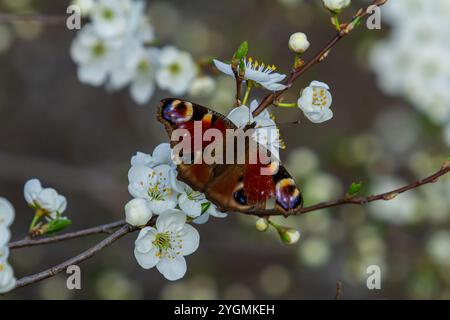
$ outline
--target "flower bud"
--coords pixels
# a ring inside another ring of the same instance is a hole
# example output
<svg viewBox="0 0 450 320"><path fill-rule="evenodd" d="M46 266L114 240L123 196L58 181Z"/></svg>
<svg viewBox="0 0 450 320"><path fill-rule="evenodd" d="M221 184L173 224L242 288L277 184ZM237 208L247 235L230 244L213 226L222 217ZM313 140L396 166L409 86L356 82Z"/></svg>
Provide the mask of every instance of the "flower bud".
<svg viewBox="0 0 450 320"><path fill-rule="evenodd" d="M145 226L152 217L152 212L146 200L137 198L130 201L125 205L125 209L126 221L129 224L133 226Z"/></svg>
<svg viewBox="0 0 450 320"><path fill-rule="evenodd" d="M296 53L302 53L306 51L309 48L310 44L307 38L306 34L305 34L301 32L297 32L293 34L292 34L289 39L289 46L290 50Z"/></svg>
<svg viewBox="0 0 450 320"><path fill-rule="evenodd" d="M256 221L256 229L261 232L265 232L269 227L269 223L268 223L267 219L263 218L261 218Z"/></svg>
<svg viewBox="0 0 450 320"><path fill-rule="evenodd" d="M281 228L278 230L281 240L286 244L293 244L297 243L300 237L300 232L297 230L289 228Z"/></svg>
<svg viewBox="0 0 450 320"><path fill-rule="evenodd" d="M351 2L351 0L322 0L323 3L326 8L331 11L335 13L337 13L339 12L343 9L349 6Z"/></svg>

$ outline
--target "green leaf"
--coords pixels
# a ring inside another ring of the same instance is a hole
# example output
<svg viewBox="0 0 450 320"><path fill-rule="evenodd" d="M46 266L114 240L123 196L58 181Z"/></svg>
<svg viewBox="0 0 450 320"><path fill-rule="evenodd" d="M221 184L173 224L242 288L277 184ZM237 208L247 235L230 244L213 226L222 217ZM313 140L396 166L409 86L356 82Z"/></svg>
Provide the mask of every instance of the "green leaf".
<svg viewBox="0 0 450 320"><path fill-rule="evenodd" d="M248 43L247 41L243 41L238 48L235 53L233 57L236 59L241 60L247 55L248 51Z"/></svg>
<svg viewBox="0 0 450 320"><path fill-rule="evenodd" d="M206 203L202 203L201 206L202 208L201 212L202 214L206 212L209 208L211 205L211 203L209 202L204 202Z"/></svg>
<svg viewBox="0 0 450 320"><path fill-rule="evenodd" d="M52 220L49 222L44 226L43 225L44 234L48 234L55 233L64 229L68 227L72 223L69 219L63 218L65 219L58 219Z"/></svg>
<svg viewBox="0 0 450 320"><path fill-rule="evenodd" d="M362 187L362 183L357 183L353 182L350 186L347 192L348 197L349 196L353 196L357 194L361 191Z"/></svg>

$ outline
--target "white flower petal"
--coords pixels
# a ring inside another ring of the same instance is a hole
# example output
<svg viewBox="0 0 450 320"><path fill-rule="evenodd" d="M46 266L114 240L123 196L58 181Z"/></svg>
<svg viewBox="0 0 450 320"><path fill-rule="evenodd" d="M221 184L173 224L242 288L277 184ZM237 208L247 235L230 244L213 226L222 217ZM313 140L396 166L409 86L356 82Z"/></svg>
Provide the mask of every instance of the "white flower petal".
<svg viewBox="0 0 450 320"><path fill-rule="evenodd" d="M14 207L12 205L8 200L2 197L0 197L0 226L4 226L8 227L13 223L15 215Z"/></svg>
<svg viewBox="0 0 450 320"><path fill-rule="evenodd" d="M8 227L4 225L0 225L0 247L5 246L8 244L10 239L11 235L10 231Z"/></svg>
<svg viewBox="0 0 450 320"><path fill-rule="evenodd" d="M189 216L194 218L199 217L202 213L202 206L200 202L198 201L193 200L189 199L189 196L185 193L184 193L180 195L178 200L179 202L180 209Z"/></svg>
<svg viewBox="0 0 450 320"><path fill-rule="evenodd" d="M181 279L185 275L187 268L186 262L184 257L180 256L176 256L175 258L171 259L166 257L162 258L156 266L160 273L168 280L173 281Z"/></svg>
<svg viewBox="0 0 450 320"><path fill-rule="evenodd" d="M243 105L242 105L231 110L227 117L229 119L239 128L243 127L249 123L253 122L253 116L252 116L249 108Z"/></svg>
<svg viewBox="0 0 450 320"><path fill-rule="evenodd" d="M234 76L234 74L233 72L230 64L227 64L215 59L213 59L213 61L217 69L222 72L228 75L233 76Z"/></svg>
<svg viewBox="0 0 450 320"><path fill-rule="evenodd" d="M169 143L161 143L154 149L153 153L153 157L155 164L155 165L162 164L172 164L171 155L172 155L172 151Z"/></svg>
<svg viewBox="0 0 450 320"><path fill-rule="evenodd" d="M153 246L149 252L143 253L135 249L134 254L137 261L140 266L145 269L149 269L152 268L160 262L160 258L158 254L158 249L154 247Z"/></svg>
<svg viewBox="0 0 450 320"><path fill-rule="evenodd" d="M24 190L24 196L28 204L33 205L33 203L37 196L42 190L42 186L39 180L37 179L30 179L25 183Z"/></svg>
<svg viewBox="0 0 450 320"><path fill-rule="evenodd" d="M140 165L147 166L153 163L153 159L151 155L140 152L137 152L135 156L132 157L131 162L131 166L136 166Z"/></svg>
<svg viewBox="0 0 450 320"><path fill-rule="evenodd" d="M179 210L169 210L157 217L156 225L156 229L160 232L170 231L177 232L181 230L185 224L186 222L186 215L184 214Z"/></svg>
<svg viewBox="0 0 450 320"><path fill-rule="evenodd" d="M198 249L199 245L200 237L198 232L195 228L188 224L186 224L178 234L178 237L183 241L181 250L181 254L184 256L189 255L196 251Z"/></svg>

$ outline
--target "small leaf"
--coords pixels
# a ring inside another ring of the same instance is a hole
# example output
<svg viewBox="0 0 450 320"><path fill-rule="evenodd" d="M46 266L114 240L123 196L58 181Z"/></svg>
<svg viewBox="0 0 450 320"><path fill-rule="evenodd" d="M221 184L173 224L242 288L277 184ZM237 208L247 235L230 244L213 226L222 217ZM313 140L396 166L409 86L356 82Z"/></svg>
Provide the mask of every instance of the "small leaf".
<svg viewBox="0 0 450 320"><path fill-rule="evenodd" d="M52 220L44 226L42 228L44 232L44 234L48 234L55 233L64 229L68 227L72 223L69 219L63 218L65 219L58 219Z"/></svg>
<svg viewBox="0 0 450 320"><path fill-rule="evenodd" d="M202 214L206 212L209 208L211 205L211 203L209 202L204 202L206 203L202 203L201 206L202 210L201 211Z"/></svg>
<svg viewBox="0 0 450 320"><path fill-rule="evenodd" d="M235 53L234 56L235 59L241 60L247 55L248 51L248 43L247 41L243 41L238 48Z"/></svg>
<svg viewBox="0 0 450 320"><path fill-rule="evenodd" d="M350 186L347 192L347 195L351 197L357 194L361 191L362 187L362 183L357 183L353 182Z"/></svg>

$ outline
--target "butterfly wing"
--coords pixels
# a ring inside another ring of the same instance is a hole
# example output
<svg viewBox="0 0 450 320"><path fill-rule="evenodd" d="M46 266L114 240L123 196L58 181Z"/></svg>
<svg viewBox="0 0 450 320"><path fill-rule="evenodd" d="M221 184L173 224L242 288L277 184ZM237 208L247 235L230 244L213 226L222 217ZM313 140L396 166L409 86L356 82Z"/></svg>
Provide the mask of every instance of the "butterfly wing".
<svg viewBox="0 0 450 320"><path fill-rule="evenodd" d="M201 122L202 133L207 129L217 129L225 135L227 129L238 129L231 121L221 114L200 105L178 99L163 99L157 112L157 118L165 127L171 139L171 144L173 148L180 142L172 140L172 135L175 129L185 129L191 136L193 148L186 154L181 155L183 159L190 159L177 165L178 179L186 183L195 190L204 192L208 200L212 202L222 211L235 211L246 212L270 210L276 210L286 214L300 208L303 203L301 193L292 178L282 165L277 162L273 175L261 175L261 168L271 169L274 163L266 165L260 163L252 164L246 163L240 164L236 161L232 164L220 164L192 163L195 158L200 155L209 142L195 142L195 136L194 121ZM223 144L223 155L227 155L226 144ZM245 159L249 159L249 149L246 148ZM241 156L234 152L235 157ZM258 144L258 148L265 148Z"/></svg>

